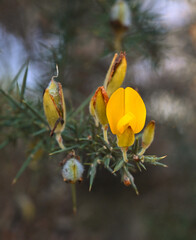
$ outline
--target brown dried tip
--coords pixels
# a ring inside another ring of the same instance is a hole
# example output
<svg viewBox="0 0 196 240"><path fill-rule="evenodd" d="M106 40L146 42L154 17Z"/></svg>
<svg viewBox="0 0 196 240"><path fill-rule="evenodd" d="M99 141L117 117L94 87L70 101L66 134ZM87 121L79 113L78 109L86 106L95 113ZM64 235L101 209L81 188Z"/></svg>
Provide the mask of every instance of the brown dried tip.
<svg viewBox="0 0 196 240"><path fill-rule="evenodd" d="M110 23L112 27L114 30L115 31L126 31L130 28L129 27L124 25L118 20L112 20L114 21L110 21Z"/></svg>
<svg viewBox="0 0 196 240"><path fill-rule="evenodd" d="M124 52L120 52L120 53L115 60L112 70L112 76L113 76L116 70L121 63L124 56L125 57L126 57L126 53Z"/></svg>
<svg viewBox="0 0 196 240"><path fill-rule="evenodd" d="M74 150L70 151L67 155L66 158L62 160L59 164L61 166L63 166L69 159L74 158L78 160L79 162L80 160L80 156L78 156L76 155Z"/></svg>
<svg viewBox="0 0 196 240"><path fill-rule="evenodd" d="M93 106L95 107L97 95L100 90L102 95L102 96L104 100L105 104L107 104L109 100L109 98L106 91L105 90L104 86L100 86L102 87L98 87L93 97Z"/></svg>
<svg viewBox="0 0 196 240"><path fill-rule="evenodd" d="M130 186L131 184L130 179L126 176L124 176L124 178L123 182L125 186Z"/></svg>
<svg viewBox="0 0 196 240"><path fill-rule="evenodd" d="M126 53L124 52L120 52L119 56L117 53L116 56L116 57L113 65L111 70L111 74L109 80L107 84L108 86L108 84L111 80L113 76L114 75L116 70L121 63L124 56L125 57L126 57Z"/></svg>

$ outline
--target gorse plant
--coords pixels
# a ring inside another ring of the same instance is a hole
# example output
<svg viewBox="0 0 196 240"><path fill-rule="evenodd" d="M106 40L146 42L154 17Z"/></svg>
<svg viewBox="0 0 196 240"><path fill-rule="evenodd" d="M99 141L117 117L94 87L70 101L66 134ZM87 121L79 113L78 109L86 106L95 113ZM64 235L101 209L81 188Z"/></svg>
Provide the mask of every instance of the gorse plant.
<svg viewBox="0 0 196 240"><path fill-rule="evenodd" d="M92 189L93 183L98 169L102 164L113 176L120 175L122 182L127 186L131 185L138 194L132 173L138 170L146 169L146 163L167 167L159 161L165 157L159 157L152 155L144 155L145 151L151 144L154 138L155 126L155 122L151 121L144 130L143 134L140 133L145 124L146 116L146 110L144 102L138 92L128 86L126 89L120 88L125 76L127 65L125 52L118 55L115 54L105 79L104 86L99 86L94 95L87 98L75 111L69 112L66 118L66 108L61 84L54 80L55 75L51 80L43 95L43 103L45 115L40 110L41 106L28 101L25 98L26 81L28 72L28 65L24 75L22 87L18 89L17 93L13 92L14 86L16 79L11 83L7 92L0 90L8 101L9 106L1 117L1 126L11 127L7 133L7 137L0 146L2 148L12 141L20 136L33 142L29 155L22 165L13 181L14 184L29 164L39 151L45 152L49 152L49 156L62 153L65 154L65 159L61 161L63 179L72 184L74 211L76 211L76 202L75 183L82 180L84 168L88 168L88 175L90 180L89 191ZM55 150L56 146L52 136L55 134L60 149ZM85 113L88 103L91 116L83 114ZM112 134L108 130L108 126L110 127ZM117 143L115 138L113 134L117 136ZM16 132L15 136L12 132ZM102 126L100 129L99 124Z"/></svg>

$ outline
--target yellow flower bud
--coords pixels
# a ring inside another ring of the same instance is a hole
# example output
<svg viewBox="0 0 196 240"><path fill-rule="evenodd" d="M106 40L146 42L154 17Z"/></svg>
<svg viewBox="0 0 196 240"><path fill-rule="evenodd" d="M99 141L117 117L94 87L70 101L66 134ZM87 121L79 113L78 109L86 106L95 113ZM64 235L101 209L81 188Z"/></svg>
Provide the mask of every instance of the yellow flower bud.
<svg viewBox="0 0 196 240"><path fill-rule="evenodd" d="M89 111L91 115L94 119L96 127L100 126L99 125L99 122L96 116L95 112L95 108L93 103L94 99L94 95L91 99L90 103L89 104Z"/></svg>
<svg viewBox="0 0 196 240"><path fill-rule="evenodd" d="M139 155L143 155L147 148L149 148L149 147L153 141L154 140L155 128L155 121L153 120L151 120L148 124L144 130L144 132L142 136L142 149L140 153L139 154Z"/></svg>
<svg viewBox="0 0 196 240"><path fill-rule="evenodd" d="M104 126L108 124L108 122L106 114L106 106L109 99L107 94L103 86L102 87L98 87L98 88L95 93L92 99L93 99L92 102L94 110L94 113L96 117L100 123L100 124Z"/></svg>
<svg viewBox="0 0 196 240"><path fill-rule="evenodd" d="M99 86L95 93L90 102L89 107L90 114L94 117L96 127L99 123L102 125L103 133L104 140L108 143L107 131L108 127L108 122L106 114L106 107L109 99L107 94L103 86L100 87Z"/></svg>
<svg viewBox="0 0 196 240"><path fill-rule="evenodd" d="M127 66L126 56L125 53L121 52L118 56L117 52L114 56L104 81L104 87L109 97L113 94L112 93L116 91L122 84L124 80L126 74Z"/></svg>
<svg viewBox="0 0 196 240"><path fill-rule="evenodd" d="M66 108L63 94L62 85L58 82L54 81L53 77L50 82L48 86L45 90L43 97L43 104L45 115L46 117L51 130L50 136L51 134L51 136L55 133L60 133L64 130L65 124L66 112Z"/></svg>

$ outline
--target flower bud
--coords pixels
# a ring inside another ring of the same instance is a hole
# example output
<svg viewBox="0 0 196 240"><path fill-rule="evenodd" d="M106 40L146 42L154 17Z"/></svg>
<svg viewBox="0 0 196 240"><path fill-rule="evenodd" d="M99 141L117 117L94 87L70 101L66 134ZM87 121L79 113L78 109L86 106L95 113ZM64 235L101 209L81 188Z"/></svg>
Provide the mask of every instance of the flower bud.
<svg viewBox="0 0 196 240"><path fill-rule="evenodd" d="M150 146L153 141L154 137L155 129L155 121L153 120L151 121L150 121L144 130L144 132L142 138L142 147L147 148Z"/></svg>
<svg viewBox="0 0 196 240"><path fill-rule="evenodd" d="M155 121L153 120L151 120L148 124L144 130L144 132L142 136L142 149L140 153L139 154L139 155L143 155L147 148L149 148L149 147L153 141L154 140L155 128Z"/></svg>
<svg viewBox="0 0 196 240"><path fill-rule="evenodd" d="M96 116L95 112L95 108L93 103L94 99L94 95L91 99L91 100L89 104L89 111L91 115L94 119L94 121L97 128L99 126L99 122Z"/></svg>
<svg viewBox="0 0 196 240"><path fill-rule="evenodd" d="M47 88L45 89L43 97L43 104L45 115L47 119L48 123L50 127L51 131L50 135L52 136L55 133L61 133L64 129L65 125L66 109L63 93L62 86L59 82L54 81L54 80L55 75L51 80Z"/></svg>
<svg viewBox="0 0 196 240"><path fill-rule="evenodd" d="M127 67L126 54L122 52L118 55L117 52L114 56L104 81L104 87L109 97L113 94L112 93L116 91L122 84L124 80L126 73Z"/></svg>
<svg viewBox="0 0 196 240"><path fill-rule="evenodd" d="M84 167L83 166L77 159L73 158L71 158L65 163L62 169L62 175L65 181L72 183L76 183L78 181L82 181L82 175L84 171Z"/></svg>
<svg viewBox="0 0 196 240"><path fill-rule="evenodd" d="M113 27L115 31L127 31L131 24L131 14L130 9L126 1L122 0L117 0L115 4L112 7L110 16L112 27Z"/></svg>
<svg viewBox="0 0 196 240"><path fill-rule="evenodd" d="M108 124L108 122L106 114L106 109L107 103L109 99L107 94L103 86L102 87L98 87L98 88L95 93L92 99L92 103L94 111L94 113L96 117L100 123L100 124L104 126Z"/></svg>

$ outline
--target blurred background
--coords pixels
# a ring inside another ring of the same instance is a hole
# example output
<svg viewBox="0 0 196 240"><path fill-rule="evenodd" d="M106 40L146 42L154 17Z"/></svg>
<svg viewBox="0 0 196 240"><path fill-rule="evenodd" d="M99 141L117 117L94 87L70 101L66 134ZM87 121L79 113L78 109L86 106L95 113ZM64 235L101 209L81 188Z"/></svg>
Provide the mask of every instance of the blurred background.
<svg viewBox="0 0 196 240"><path fill-rule="evenodd" d="M123 30L120 49L115 43L119 25L111 20L111 10L116 1L112 0L40 0L0 0L0 87L6 91L17 75L19 88L28 62L27 88L24 96L36 104L41 104L43 91L55 73L55 64L59 65L59 79L63 86L68 111L74 109L102 84L114 54L118 50L126 51L128 67L126 77L123 86L130 86L138 89L146 104L148 122L153 118L156 122L156 133L154 142L147 152L159 156L168 155L163 161L169 168L147 166L148 171L133 174L140 194L138 197L133 190L124 186L118 177L114 178L107 170L101 168L97 173L92 191L88 191L89 180L85 171L83 183L77 185L78 212L73 216L70 185L63 182L58 162L63 159L63 154L48 157L48 153L37 152L36 160L31 162L16 184L12 185L12 181L27 156L28 151L34 143L29 135L21 134L18 130L13 131L3 123L8 110L5 97L1 94L0 143L1 164L0 185L0 239L6 240L43 239L53 240L98 239L130 239L145 240L156 239L165 240L196 239L196 161L195 157L196 123L196 0L130 0L126 2L131 16L127 26L121 26ZM15 113L16 121L19 116Z"/></svg>

